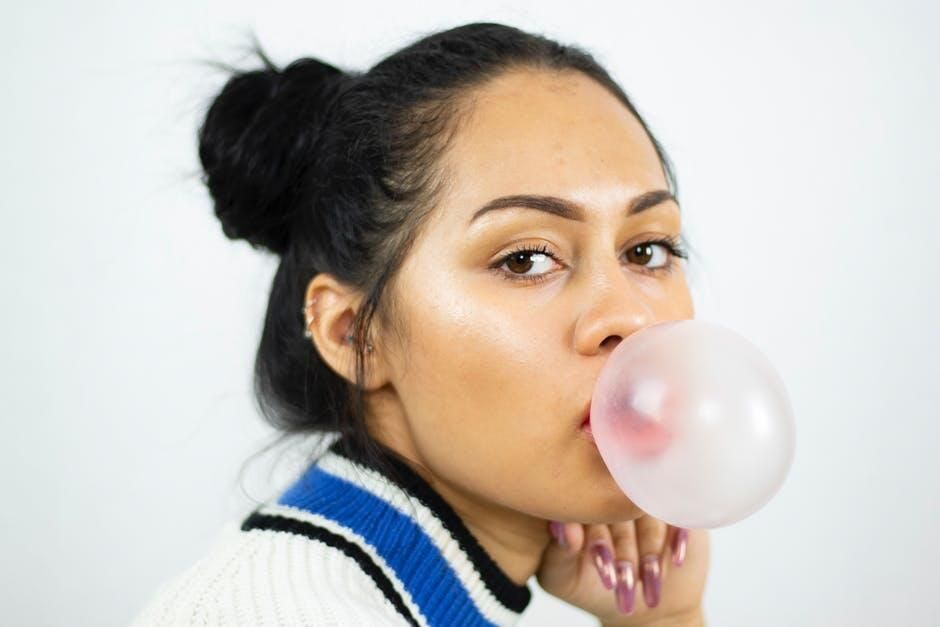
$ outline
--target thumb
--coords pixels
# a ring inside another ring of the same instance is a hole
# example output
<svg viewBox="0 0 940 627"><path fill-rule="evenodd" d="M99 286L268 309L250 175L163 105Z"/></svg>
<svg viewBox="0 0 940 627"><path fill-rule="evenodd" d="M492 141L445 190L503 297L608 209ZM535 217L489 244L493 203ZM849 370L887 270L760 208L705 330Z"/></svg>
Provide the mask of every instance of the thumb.
<svg viewBox="0 0 940 627"><path fill-rule="evenodd" d="M578 523L562 523L555 521L551 521L549 527L552 539L542 554L542 558L536 573L538 583L546 592L563 596L570 593L577 584L580 565L581 550L585 537L583 526Z"/></svg>

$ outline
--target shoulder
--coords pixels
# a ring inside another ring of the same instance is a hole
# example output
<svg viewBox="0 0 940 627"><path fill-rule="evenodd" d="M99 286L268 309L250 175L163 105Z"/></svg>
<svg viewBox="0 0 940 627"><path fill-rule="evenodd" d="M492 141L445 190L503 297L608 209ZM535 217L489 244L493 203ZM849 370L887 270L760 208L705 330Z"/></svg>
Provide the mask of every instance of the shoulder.
<svg viewBox="0 0 940 627"><path fill-rule="evenodd" d="M133 627L230 624L239 625L273 624L278 625L314 624L329 627L364 625L404 625L408 624L367 573L362 570L356 560L334 547L316 539L288 532L263 529L242 530L238 522L232 521L223 528L210 551L184 571L165 581L156 591L132 623Z"/></svg>

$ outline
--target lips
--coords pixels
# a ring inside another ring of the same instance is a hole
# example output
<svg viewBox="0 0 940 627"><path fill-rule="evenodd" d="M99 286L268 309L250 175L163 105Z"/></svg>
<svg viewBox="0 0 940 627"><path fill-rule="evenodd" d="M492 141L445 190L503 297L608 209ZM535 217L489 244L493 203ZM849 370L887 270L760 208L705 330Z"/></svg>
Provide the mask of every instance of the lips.
<svg viewBox="0 0 940 627"><path fill-rule="evenodd" d="M584 415L583 419L580 425L580 429L586 431L590 433L591 432L590 415L590 403L589 403Z"/></svg>

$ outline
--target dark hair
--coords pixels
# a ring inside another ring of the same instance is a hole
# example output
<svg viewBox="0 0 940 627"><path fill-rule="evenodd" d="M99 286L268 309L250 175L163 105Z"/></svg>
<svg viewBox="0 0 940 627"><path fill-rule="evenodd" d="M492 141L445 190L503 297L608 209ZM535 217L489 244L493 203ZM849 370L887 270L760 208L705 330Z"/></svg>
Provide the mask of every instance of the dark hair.
<svg viewBox="0 0 940 627"><path fill-rule="evenodd" d="M366 72L345 71L316 58L300 58L279 70L255 43L263 68L234 72L210 106L197 138L204 177L225 235L271 251L281 258L271 288L254 370L254 393L264 418L287 434L338 432L375 463L391 471L381 447L366 432L363 400L364 344L374 315L393 329L395 303L389 286L423 223L449 181L440 158L473 104L473 89L513 68L580 72L594 79L625 105L645 129L658 154L671 192L678 194L669 159L623 91L587 51L498 23L472 23L427 35L383 59ZM308 281L319 272L328 272L341 282L360 290L365 297L352 325L357 347L354 384L335 373L320 357L313 343L304 336L303 300Z"/></svg>

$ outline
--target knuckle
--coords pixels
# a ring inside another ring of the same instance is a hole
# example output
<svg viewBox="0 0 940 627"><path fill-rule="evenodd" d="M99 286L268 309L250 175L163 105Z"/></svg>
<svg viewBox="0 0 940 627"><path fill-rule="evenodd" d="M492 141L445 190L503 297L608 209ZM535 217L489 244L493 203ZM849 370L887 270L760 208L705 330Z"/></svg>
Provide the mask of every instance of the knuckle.
<svg viewBox="0 0 940 627"><path fill-rule="evenodd" d="M638 540L642 547L649 549L657 549L664 544L667 536L668 527L666 523L650 517L644 517L637 521L637 528Z"/></svg>
<svg viewBox="0 0 940 627"><path fill-rule="evenodd" d="M585 525L585 534L586 544L589 545L599 540L610 541L610 534L606 525L596 524Z"/></svg>
<svg viewBox="0 0 940 627"><path fill-rule="evenodd" d="M635 528L632 521L625 523L621 523L611 526L611 533L613 540L617 557L621 559L630 559L635 561L638 555L637 546L637 536Z"/></svg>

